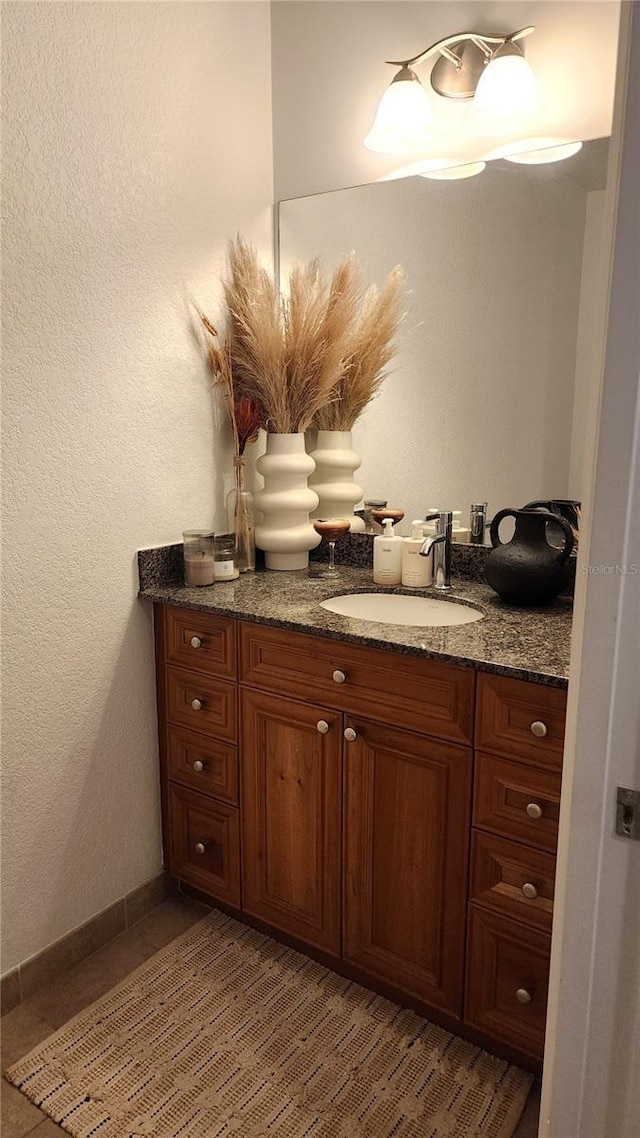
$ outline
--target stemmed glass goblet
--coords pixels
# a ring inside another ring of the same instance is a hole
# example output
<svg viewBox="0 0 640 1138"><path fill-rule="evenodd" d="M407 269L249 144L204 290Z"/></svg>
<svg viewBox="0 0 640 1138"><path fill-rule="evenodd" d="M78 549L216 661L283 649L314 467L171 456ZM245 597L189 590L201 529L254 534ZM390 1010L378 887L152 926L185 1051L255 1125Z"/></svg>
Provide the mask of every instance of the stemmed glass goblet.
<svg viewBox="0 0 640 1138"><path fill-rule="evenodd" d="M337 541L348 533L350 529L350 523L348 519L340 518L332 519L317 519L313 520L314 529L329 546L329 560L327 568L319 572L317 576L322 578L338 576L338 572L335 566L335 546Z"/></svg>

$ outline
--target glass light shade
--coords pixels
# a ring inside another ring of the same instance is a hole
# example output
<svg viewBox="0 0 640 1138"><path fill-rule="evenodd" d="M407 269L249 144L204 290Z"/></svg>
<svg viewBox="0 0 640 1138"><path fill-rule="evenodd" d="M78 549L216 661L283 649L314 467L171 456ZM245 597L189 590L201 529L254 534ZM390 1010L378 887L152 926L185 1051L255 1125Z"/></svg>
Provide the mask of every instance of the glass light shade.
<svg viewBox="0 0 640 1138"><path fill-rule="evenodd" d="M410 68L403 68L383 94L371 130L364 140L364 145L370 150L382 153L394 154L423 152L441 140L441 134L434 123L433 110L427 93L415 74Z"/></svg>
<svg viewBox="0 0 640 1138"><path fill-rule="evenodd" d="M422 172L419 176L435 180L459 180L469 178L478 175L485 169L486 165L485 161L478 161L461 165L449 166L442 169Z"/></svg>
<svg viewBox="0 0 640 1138"><path fill-rule="evenodd" d="M533 120L543 109L539 101L536 79L530 66L522 55L514 54L496 55L487 65L478 82L474 98L473 115L477 129L488 136L507 134Z"/></svg>

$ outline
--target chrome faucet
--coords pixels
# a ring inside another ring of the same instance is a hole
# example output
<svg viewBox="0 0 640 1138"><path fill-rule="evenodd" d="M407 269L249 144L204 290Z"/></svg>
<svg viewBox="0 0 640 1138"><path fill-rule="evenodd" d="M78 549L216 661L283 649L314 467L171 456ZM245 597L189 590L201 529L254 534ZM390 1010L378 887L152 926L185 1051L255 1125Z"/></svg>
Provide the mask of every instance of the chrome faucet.
<svg viewBox="0 0 640 1138"><path fill-rule="evenodd" d="M443 591L451 589L451 562L452 528L453 517L452 512L443 511L427 515L425 521L435 520L437 524L437 534L427 537L419 552L423 556L429 556L433 553L433 575L435 588Z"/></svg>

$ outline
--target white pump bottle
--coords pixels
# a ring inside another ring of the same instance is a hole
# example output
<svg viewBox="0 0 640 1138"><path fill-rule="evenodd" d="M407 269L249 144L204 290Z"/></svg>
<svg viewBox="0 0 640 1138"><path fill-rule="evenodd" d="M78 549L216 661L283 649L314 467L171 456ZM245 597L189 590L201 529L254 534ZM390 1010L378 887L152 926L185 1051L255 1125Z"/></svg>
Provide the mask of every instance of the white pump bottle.
<svg viewBox="0 0 640 1138"><path fill-rule="evenodd" d="M420 551L425 541L425 523L420 519L415 519L412 523L412 530L411 537L404 538L402 542L402 585L410 587L427 587L432 584L433 566L433 558L420 556Z"/></svg>
<svg viewBox="0 0 640 1138"><path fill-rule="evenodd" d="M384 533L374 538L373 575L374 583L382 585L393 585L400 584L402 576L402 555L403 539L393 533L393 519L387 518L383 519Z"/></svg>

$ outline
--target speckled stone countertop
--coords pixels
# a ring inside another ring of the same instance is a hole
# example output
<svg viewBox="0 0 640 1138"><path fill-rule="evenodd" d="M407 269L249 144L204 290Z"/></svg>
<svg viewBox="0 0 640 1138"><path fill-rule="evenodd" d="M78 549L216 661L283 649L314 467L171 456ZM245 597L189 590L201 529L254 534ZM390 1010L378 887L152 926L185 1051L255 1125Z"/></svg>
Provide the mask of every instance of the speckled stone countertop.
<svg viewBox="0 0 640 1138"><path fill-rule="evenodd" d="M380 591L435 596L434 590L378 589L372 582L370 569L343 568L335 579L325 580L317 575L322 566L312 564L308 570L289 572L260 571L242 575L238 580L201 588L189 588L177 583L164 583L152 574L141 574L142 587L139 595L152 601L179 606L407 654L433 658L562 688L568 685L572 607L571 598L561 597L545 608L525 609L504 604L483 582L454 579L454 589L441 599L466 603L484 613L484 620L461 626L429 628L406 627L359 620L336 615L319 607L322 600L345 593Z"/></svg>

